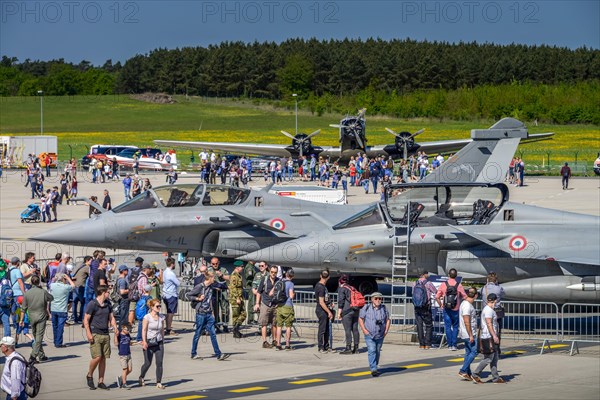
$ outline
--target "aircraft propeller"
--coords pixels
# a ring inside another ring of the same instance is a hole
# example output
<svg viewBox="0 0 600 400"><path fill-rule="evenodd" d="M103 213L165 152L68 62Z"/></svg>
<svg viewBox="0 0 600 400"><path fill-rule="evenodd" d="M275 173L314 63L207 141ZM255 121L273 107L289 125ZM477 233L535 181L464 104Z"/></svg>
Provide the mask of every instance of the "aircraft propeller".
<svg viewBox="0 0 600 400"><path fill-rule="evenodd" d="M398 133L387 127L385 129L392 134L397 137L396 143L403 147L403 158L406 162L408 155L408 148L414 146L414 138L424 132L425 128L419 130L412 134L409 132L402 132Z"/></svg>
<svg viewBox="0 0 600 400"><path fill-rule="evenodd" d="M356 140L358 144L361 148L366 148L360 134L364 128L360 121L364 121L364 117L367 110L366 108L363 108L358 111L358 113L355 117L349 118L348 116L342 121L349 121L344 124L331 124L328 126L340 129L341 128L345 128L347 131L352 133ZM340 137L340 141L342 140Z"/></svg>
<svg viewBox="0 0 600 400"><path fill-rule="evenodd" d="M303 145L307 142L310 146L310 139L314 136L320 133L322 131L319 129L315 131L308 135L302 134L298 134L295 136L287 132L282 130L281 133L288 137L292 139L292 143L297 145L297 146L299 150L299 156L303 156L305 145Z"/></svg>

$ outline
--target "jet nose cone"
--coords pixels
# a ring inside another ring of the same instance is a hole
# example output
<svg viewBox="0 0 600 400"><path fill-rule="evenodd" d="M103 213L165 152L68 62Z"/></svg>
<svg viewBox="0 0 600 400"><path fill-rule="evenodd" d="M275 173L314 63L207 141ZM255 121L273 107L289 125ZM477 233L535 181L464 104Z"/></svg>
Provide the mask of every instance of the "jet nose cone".
<svg viewBox="0 0 600 400"><path fill-rule="evenodd" d="M33 236L31 240L54 243L80 246L95 245L100 246L106 242L106 237L104 225L101 221L89 220L82 220L62 226L54 226L46 232Z"/></svg>

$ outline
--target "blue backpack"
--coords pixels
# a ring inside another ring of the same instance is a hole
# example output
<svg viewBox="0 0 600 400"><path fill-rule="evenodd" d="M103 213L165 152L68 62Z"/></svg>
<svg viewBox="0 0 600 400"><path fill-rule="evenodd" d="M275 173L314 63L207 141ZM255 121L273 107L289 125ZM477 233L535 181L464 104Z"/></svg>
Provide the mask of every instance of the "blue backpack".
<svg viewBox="0 0 600 400"><path fill-rule="evenodd" d="M14 299L14 295L10 279L10 274L8 277L1 280L0 285L0 307L6 308L7 307L11 307L13 303Z"/></svg>
<svg viewBox="0 0 600 400"><path fill-rule="evenodd" d="M427 283L424 281L418 280L413 288L412 299L414 307L419 308L428 306L429 302L429 299L425 285Z"/></svg>
<svg viewBox="0 0 600 400"><path fill-rule="evenodd" d="M141 321L145 316L148 312L147 303L151 298L151 296L142 296L136 303L135 312L136 320Z"/></svg>

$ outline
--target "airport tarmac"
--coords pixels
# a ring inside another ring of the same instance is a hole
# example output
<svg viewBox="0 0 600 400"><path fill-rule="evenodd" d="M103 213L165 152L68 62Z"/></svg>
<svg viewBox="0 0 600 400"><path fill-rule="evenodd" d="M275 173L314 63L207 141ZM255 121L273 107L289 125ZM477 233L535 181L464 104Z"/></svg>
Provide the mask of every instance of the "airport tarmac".
<svg viewBox="0 0 600 400"><path fill-rule="evenodd" d="M190 323L178 323L174 326L182 333L166 341L163 384L168 387L162 391L155 387L154 365L147 373L148 385L142 388L135 385L131 390L117 389L115 383L120 370L116 349L107 364L106 383L112 385L110 392L87 390L84 377L89 361L89 347L79 326L69 326L64 334L68 348L56 349L51 344L51 328L47 330L45 351L51 360L39 365L44 381L38 399L106 399L155 398L183 400L233 398L298 399L317 398L340 399L358 399L437 398L450 396L459 398L532 399L545 398L598 399L600 392L600 352L598 346L581 347L581 354L572 357L568 355L569 344L561 344L550 354L539 355L540 342L505 342L502 349L506 354L499 362L500 374L509 381L503 385L478 385L462 381L457 375L463 351L452 352L445 349L424 351L404 342L394 333L390 334L383 349L381 365L384 374L378 378L369 377L365 345L359 355L318 354L316 350L314 329L302 326L300 339L293 339L294 351L262 350L259 337L253 336L238 340L222 333L218 339L222 351L233 354L228 360L220 362L213 358L209 340L203 337L199 345L199 354L208 358L193 361L189 357L193 333ZM53 228L53 224L31 223L22 225L18 215L30 202L30 189L22 187L25 182L18 172L5 171L0 183L0 246L3 257L22 256L27 251L35 251L39 259L53 257L56 252L65 250L76 256L89 253L93 250L16 240ZM562 191L560 177L540 178L526 178L527 187L510 188L511 200L571 211L600 215L599 178L574 178L569 191ZM103 189L109 189L115 205L123 200L122 184L118 182L95 185L80 177L80 196L97 195L101 202ZM88 205L62 205L58 211L58 225L88 217ZM365 203L378 200L380 195L365 195L361 187L350 188L349 201L354 204ZM137 380L143 359L140 347L135 345L132 349L134 370L129 381L133 385ZM164 174L148 174L154 187L164 183ZM335 336L335 347L342 348L342 338L338 329ZM181 176L180 183L197 182L196 177ZM29 356L29 346L18 348L25 356ZM48 179L45 187L56 185L56 180ZM261 179L256 185L265 185Z"/></svg>

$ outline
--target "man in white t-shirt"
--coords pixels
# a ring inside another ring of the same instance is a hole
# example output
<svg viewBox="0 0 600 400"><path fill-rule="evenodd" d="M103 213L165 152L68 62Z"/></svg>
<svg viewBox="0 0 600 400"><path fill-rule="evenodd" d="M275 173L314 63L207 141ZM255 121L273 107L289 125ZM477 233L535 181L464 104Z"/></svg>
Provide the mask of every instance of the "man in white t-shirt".
<svg viewBox="0 0 600 400"><path fill-rule="evenodd" d="M201 161L207 161L209 156L209 154L206 150L202 150L199 154Z"/></svg>
<svg viewBox="0 0 600 400"><path fill-rule="evenodd" d="M465 354L463 364L458 374L460 376L464 379L470 381L472 374L470 366L473 361L476 357L478 353L477 342L477 320L476 311L473 304L477 297L478 293L476 288L472 287L467 290L467 297L461 304L459 310L459 337L462 339L465 346Z"/></svg>
<svg viewBox="0 0 600 400"><path fill-rule="evenodd" d="M473 381L477 383L483 383L479 376L483 369L489 364L491 369L493 383L506 383L499 375L497 371L497 366L499 355L499 350L500 340L498 334L497 314L494 310L496 303L498 299L496 294L490 293L487 297L487 304L483 310L481 316L481 346L484 359L480 362L472 376Z"/></svg>

